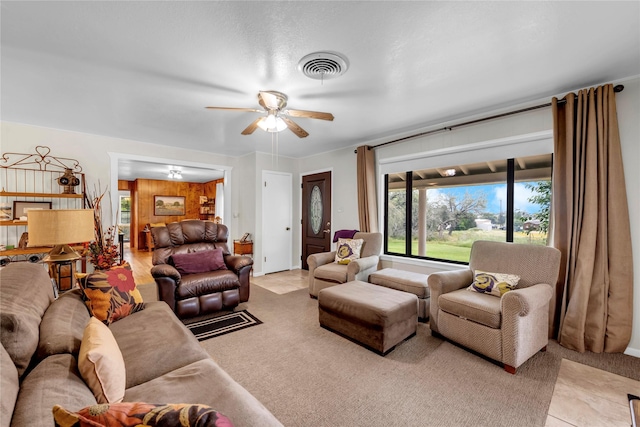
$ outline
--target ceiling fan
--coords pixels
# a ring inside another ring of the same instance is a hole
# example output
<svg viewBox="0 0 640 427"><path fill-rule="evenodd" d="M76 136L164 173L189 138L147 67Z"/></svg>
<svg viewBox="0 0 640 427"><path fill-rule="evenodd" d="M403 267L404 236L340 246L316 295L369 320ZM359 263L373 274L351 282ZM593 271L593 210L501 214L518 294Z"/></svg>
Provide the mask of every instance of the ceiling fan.
<svg viewBox="0 0 640 427"><path fill-rule="evenodd" d="M330 113L301 110L285 109L288 99L286 95L280 92L274 91L260 91L257 96L258 102L263 109L226 107L216 107L208 106L207 109L228 110L234 111L266 113L268 114L255 120L240 133L244 135L250 135L259 127L268 132L279 132L287 128L299 137L303 138L309 135L306 131L288 117L298 117L318 119L332 121L335 117Z"/></svg>

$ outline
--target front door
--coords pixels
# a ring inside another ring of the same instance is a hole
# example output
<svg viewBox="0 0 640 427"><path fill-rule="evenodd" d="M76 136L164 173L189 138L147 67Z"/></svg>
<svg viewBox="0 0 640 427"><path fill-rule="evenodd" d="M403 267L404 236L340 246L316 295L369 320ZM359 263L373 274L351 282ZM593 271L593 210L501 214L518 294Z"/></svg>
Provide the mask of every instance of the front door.
<svg viewBox="0 0 640 427"><path fill-rule="evenodd" d="M308 271L307 257L312 254L331 251L331 172L326 172L303 176L302 183L302 268Z"/></svg>

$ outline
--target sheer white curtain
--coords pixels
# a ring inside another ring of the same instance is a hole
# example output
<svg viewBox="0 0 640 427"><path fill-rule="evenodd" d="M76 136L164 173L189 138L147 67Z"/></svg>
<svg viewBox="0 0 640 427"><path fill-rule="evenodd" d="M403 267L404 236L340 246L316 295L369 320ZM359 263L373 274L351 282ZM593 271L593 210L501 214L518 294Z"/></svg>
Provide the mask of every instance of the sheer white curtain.
<svg viewBox="0 0 640 427"><path fill-rule="evenodd" d="M216 184L216 189L215 212L215 216L222 218L222 223L224 223L224 219L223 215L224 211L224 189L223 184L224 183L220 182Z"/></svg>

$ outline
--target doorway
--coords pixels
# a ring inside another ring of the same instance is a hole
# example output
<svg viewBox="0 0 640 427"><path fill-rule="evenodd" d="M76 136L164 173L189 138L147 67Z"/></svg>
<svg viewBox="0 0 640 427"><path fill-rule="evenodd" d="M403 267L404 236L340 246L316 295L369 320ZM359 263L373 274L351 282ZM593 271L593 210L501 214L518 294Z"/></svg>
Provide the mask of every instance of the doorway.
<svg viewBox="0 0 640 427"><path fill-rule="evenodd" d="M331 171L302 176L302 268L308 271L307 257L312 254L331 251L331 186Z"/></svg>
<svg viewBox="0 0 640 427"><path fill-rule="evenodd" d="M292 175L287 173L263 171L262 201L262 251L263 259L262 272L266 274L291 269L292 251L292 234L291 230L292 214Z"/></svg>

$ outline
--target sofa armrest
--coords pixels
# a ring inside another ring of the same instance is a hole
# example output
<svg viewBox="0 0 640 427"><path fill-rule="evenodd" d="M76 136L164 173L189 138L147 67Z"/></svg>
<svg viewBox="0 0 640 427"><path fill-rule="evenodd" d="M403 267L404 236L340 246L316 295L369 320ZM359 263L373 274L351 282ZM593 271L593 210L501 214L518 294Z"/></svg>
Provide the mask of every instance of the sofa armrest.
<svg viewBox="0 0 640 427"><path fill-rule="evenodd" d="M473 272L468 268L457 270L443 271L432 273L428 276L428 285L430 294L429 319L429 323L430 327L433 332L439 333L438 326L438 299L440 295L460 289L470 285L473 280Z"/></svg>

